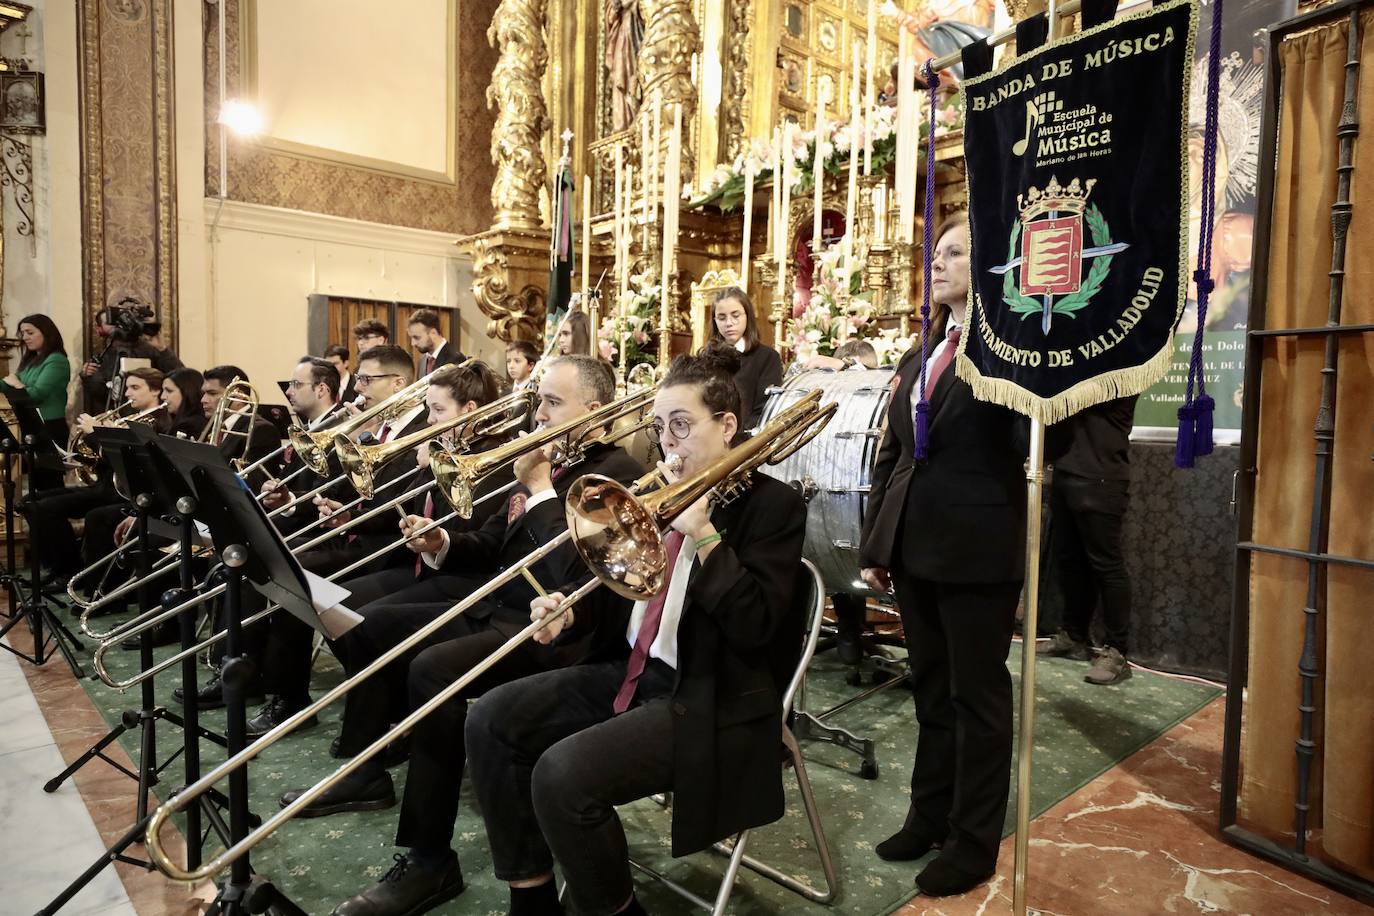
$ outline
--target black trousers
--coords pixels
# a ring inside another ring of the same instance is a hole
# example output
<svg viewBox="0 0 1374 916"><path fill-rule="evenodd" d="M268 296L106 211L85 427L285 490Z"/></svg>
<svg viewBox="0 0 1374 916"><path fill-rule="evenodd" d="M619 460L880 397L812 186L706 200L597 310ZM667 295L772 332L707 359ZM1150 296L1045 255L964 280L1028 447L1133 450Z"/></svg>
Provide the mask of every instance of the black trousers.
<svg viewBox="0 0 1374 916"><path fill-rule="evenodd" d="M411 733L410 760L397 835L397 845L437 852L447 850L451 845L466 757L464 733L469 701L498 685L566 665L575 659L575 649L544 646L527 640L455 697L451 698L419 723ZM461 617L457 623L470 633L424 649L411 663L408 676L410 710L420 707L488 657L523 627L513 620L492 619L480 620Z"/></svg>
<svg viewBox="0 0 1374 916"><path fill-rule="evenodd" d="M44 490L32 494L23 501L22 508L30 525L30 543L39 563L58 577L68 577L78 571L81 557L71 520L85 517L92 509L123 502L110 482L101 481L89 487L78 487Z"/></svg>
<svg viewBox="0 0 1374 916"><path fill-rule="evenodd" d="M1129 505L1129 481L1087 478L1056 471L1051 489L1052 556L1054 572L1064 599L1064 628L1072 638L1087 643L1094 606L1101 600L1106 645L1126 655L1128 651L1131 610L1131 584L1124 558L1122 533L1124 516Z"/></svg>
<svg viewBox="0 0 1374 916"><path fill-rule="evenodd" d="M950 584L908 577L895 569L892 573L908 651L919 732L911 783L911 804L904 827L918 834L944 839L943 857L969 872L982 873L995 868L1008 801L1012 755L1012 681L1006 663L1022 583Z"/></svg>
<svg viewBox="0 0 1374 916"><path fill-rule="evenodd" d="M263 626L261 664L263 676L263 689L268 694L284 697L291 705L305 705L309 700L309 687L315 631L309 624L284 609L272 613ZM306 551L298 557L301 567L317 575L327 576L363 555L361 548L342 546Z"/></svg>
<svg viewBox="0 0 1374 916"><path fill-rule="evenodd" d="M626 839L614 807L673 788L673 727L670 701L675 679L674 669L653 659L638 683L634 706L621 715L613 715L612 704L625 676L625 660L548 671L491 689L470 710L465 731L473 784L486 826L496 877L507 882L547 875L558 860L575 913L608 914L615 912L632 894Z"/></svg>
<svg viewBox="0 0 1374 916"><path fill-rule="evenodd" d="M62 489L65 471L60 458L55 452L48 452L37 461L29 464L27 492L31 495L43 490ZM44 421L44 427L50 439L56 446L65 448L69 440L69 427L65 417Z"/></svg>
<svg viewBox="0 0 1374 916"><path fill-rule="evenodd" d="M354 674L427 624L482 583L455 576L436 576L419 581L364 606L353 609L365 619L341 638L330 643L334 653L349 675ZM471 634L464 614L446 624L347 695L340 738L340 751L347 756L355 755L385 733L390 724L404 716L408 707L407 673L411 662L424 648ZM473 619L481 619L491 612L489 607L473 608Z"/></svg>

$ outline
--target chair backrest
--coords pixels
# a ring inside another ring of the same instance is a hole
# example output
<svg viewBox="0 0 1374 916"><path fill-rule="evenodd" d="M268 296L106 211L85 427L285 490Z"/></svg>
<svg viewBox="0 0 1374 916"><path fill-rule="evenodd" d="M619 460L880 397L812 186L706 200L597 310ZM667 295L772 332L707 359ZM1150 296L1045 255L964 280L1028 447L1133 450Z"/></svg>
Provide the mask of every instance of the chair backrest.
<svg viewBox="0 0 1374 916"><path fill-rule="evenodd" d="M692 351L695 352L703 347L709 337L713 316L711 311L716 293L725 288L746 286L733 268L725 268L717 271L708 271L700 281L692 284L690 293L691 311Z"/></svg>
<svg viewBox="0 0 1374 916"><path fill-rule="evenodd" d="M785 721L791 712L793 700L816 649L823 619L826 592L824 582L820 572L810 560L802 558L799 578L807 584L802 588L800 582L794 600L806 610L806 625L802 647L796 667L782 698L782 713Z"/></svg>

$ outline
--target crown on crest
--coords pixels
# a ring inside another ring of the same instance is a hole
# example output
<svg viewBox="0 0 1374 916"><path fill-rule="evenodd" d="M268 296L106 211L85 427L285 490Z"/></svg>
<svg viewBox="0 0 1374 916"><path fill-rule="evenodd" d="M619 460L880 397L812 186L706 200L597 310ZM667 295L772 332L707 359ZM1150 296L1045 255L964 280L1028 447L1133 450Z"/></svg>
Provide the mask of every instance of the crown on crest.
<svg viewBox="0 0 1374 916"><path fill-rule="evenodd" d="M1082 185L1076 177L1066 186L1060 185L1056 177L1052 176L1049 183L1043 191L1032 186L1025 194L1017 196L1017 203L1022 222L1026 222L1043 213L1056 212L1062 215L1076 214L1081 215L1086 208L1088 196L1096 183L1096 179L1088 179Z"/></svg>

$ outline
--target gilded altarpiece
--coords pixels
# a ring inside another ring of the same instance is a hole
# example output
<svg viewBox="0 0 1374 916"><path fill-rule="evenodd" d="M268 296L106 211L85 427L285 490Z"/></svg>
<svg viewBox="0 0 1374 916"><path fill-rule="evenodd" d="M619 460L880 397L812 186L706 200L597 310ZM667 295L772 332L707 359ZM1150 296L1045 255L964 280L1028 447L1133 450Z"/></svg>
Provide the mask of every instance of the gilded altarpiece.
<svg viewBox="0 0 1374 916"><path fill-rule="evenodd" d="M549 188L561 151L561 135L571 131L570 168L579 188L575 207L580 234L583 176L593 188L591 283L603 277L603 315L617 291L613 260L614 163L617 157L637 175L629 204L638 212L644 198L644 122L660 92L665 108L681 101L684 110L683 179L701 189L718 166L733 164L754 139L766 140L785 119L812 128L818 91L827 97L827 121L848 117L854 54L861 60L861 98L866 87L867 0L640 0L633 5L643 36L632 57L638 109L624 116L624 41L616 29L631 4L624 0L502 0L488 35L500 58L490 100L512 107L499 113L491 148L499 172L508 169L522 177L515 190L503 184L493 188L493 210L499 215L490 230L460 242L475 254L477 300L499 336L532 336L542 325L547 275ZM676 273L669 281L674 349L686 348L691 340L690 289L709 272L740 266L743 214L707 208L683 212ZM773 323L782 309L765 280L769 188L761 184L755 192L749 285L761 321ZM963 206L962 139L956 132L937 141L938 213L945 214ZM634 216L629 270L657 274L662 252L655 225ZM890 18L879 17L875 91L884 90L897 50L897 30ZM810 195L796 195L787 222L790 240L809 237L813 205ZM826 180L823 208L845 211L844 183ZM527 189L536 181L542 186L536 205ZM855 231L863 232L871 221L860 212ZM667 143L665 135L657 148L661 163Z"/></svg>

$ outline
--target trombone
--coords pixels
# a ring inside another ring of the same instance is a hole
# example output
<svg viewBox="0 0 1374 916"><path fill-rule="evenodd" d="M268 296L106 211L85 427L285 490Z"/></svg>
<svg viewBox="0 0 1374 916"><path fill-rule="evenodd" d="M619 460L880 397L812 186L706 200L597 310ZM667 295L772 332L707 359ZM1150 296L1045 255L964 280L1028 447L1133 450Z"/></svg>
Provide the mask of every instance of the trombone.
<svg viewBox="0 0 1374 916"><path fill-rule="evenodd" d="M474 501L472 490L488 475L523 454L576 431L581 426L588 427L576 441L556 451L555 463L567 467L581 460L593 445L607 444L638 432L648 420L593 435L592 431L614 424L617 419L642 408L648 403L644 391L596 409L567 422L476 455L489 458L478 475L465 480L456 504L453 490L443 486L439 473L466 459L437 442L431 443L431 468L435 473L435 479L396 497L345 524L292 549L292 554L298 554L437 486L454 511L393 542L330 576L331 581L457 517L470 518L474 506L509 489L509 485ZM197 653L225 637L226 631L218 632L191 649L182 650L130 679L119 683L110 678L102 662L110 645L128 640L192 607L205 603L223 593L227 588L223 584L212 587L191 601L171 608L158 606L104 633L92 633L88 625L89 608L81 617L82 631L102 641L92 660L99 677L107 685L123 691L176 664L189 653ZM259 620L275 609L275 605L244 620L244 627ZM473 431L480 433L485 429L482 418L474 418ZM419 468L383 486L390 486L418 472Z"/></svg>
<svg viewBox="0 0 1374 916"><path fill-rule="evenodd" d="M631 489L596 474L579 478L568 492L565 510L569 529L526 556L349 678L158 807L148 822L144 845L157 868L174 881L194 882L209 878L246 854L316 798L380 752L391 742L462 690L601 584L633 600L644 600L662 590L668 563L661 530L703 495L716 502L728 501L749 485L749 473L763 465L780 462L805 445L826 426L838 405L833 402L819 408L820 390L814 390L775 417L754 436L695 474L640 498L634 493L658 474L645 475ZM595 575L540 620L532 622L479 664L415 710L382 737L198 869L183 869L171 860L158 837L167 820L327 706L514 578L530 575L529 568L571 539Z"/></svg>

